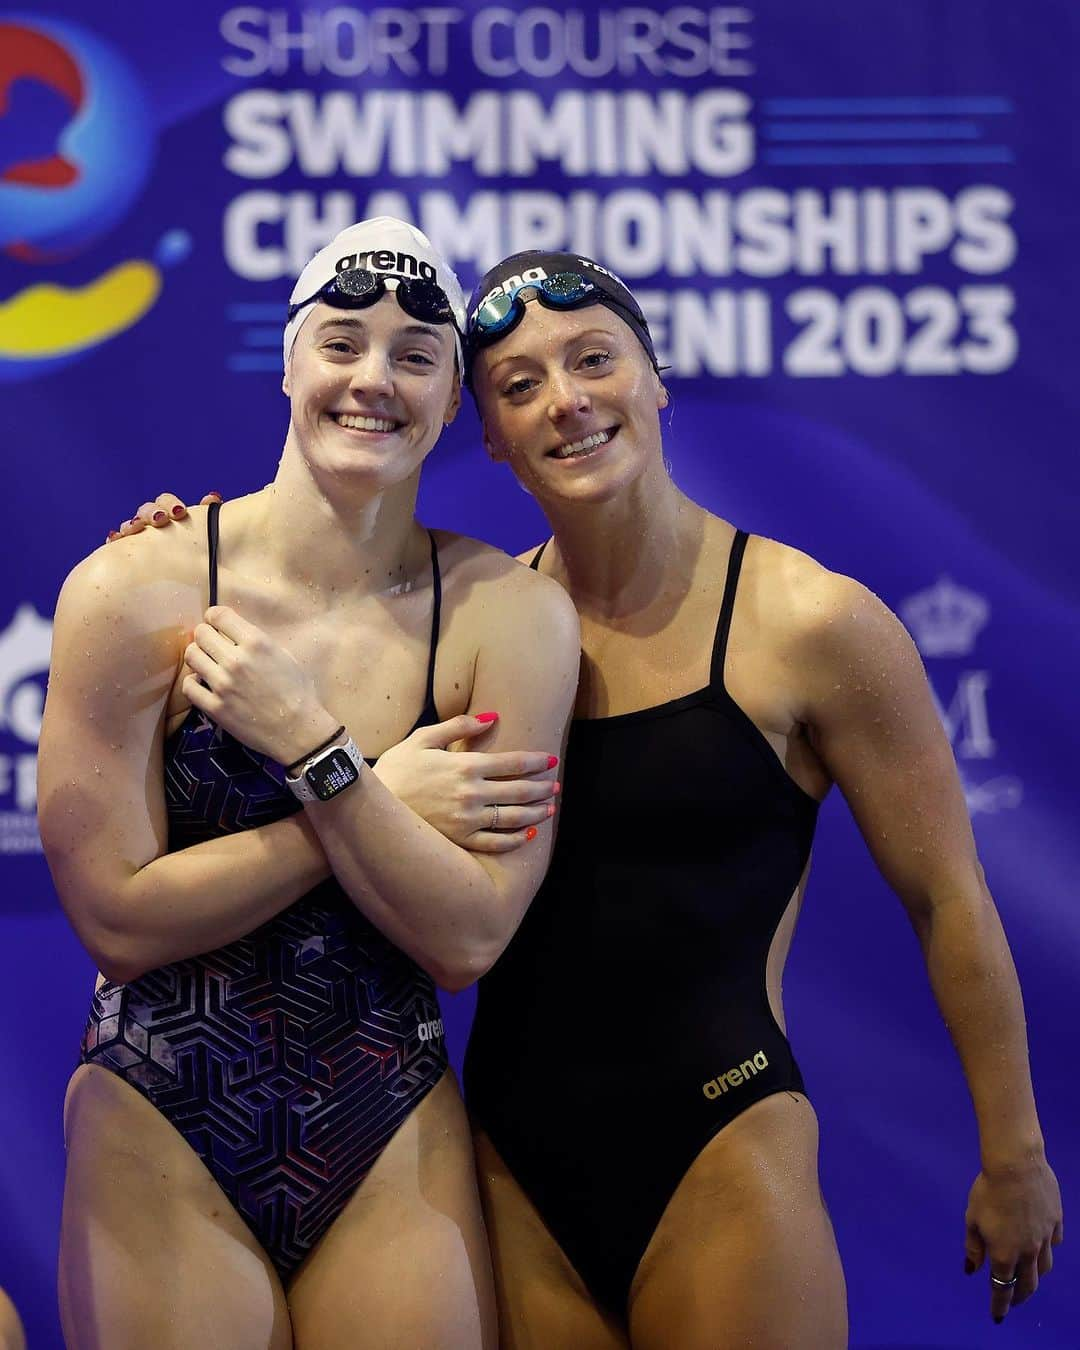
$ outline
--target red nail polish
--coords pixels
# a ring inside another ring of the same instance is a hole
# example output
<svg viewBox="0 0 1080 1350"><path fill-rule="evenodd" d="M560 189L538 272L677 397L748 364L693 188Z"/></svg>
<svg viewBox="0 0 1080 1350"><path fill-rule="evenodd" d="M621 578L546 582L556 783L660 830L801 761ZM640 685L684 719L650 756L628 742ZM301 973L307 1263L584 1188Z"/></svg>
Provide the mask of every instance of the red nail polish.
<svg viewBox="0 0 1080 1350"><path fill-rule="evenodd" d="M167 518L164 511L159 510L153 514L152 518L154 522L163 521Z"/></svg>
<svg viewBox="0 0 1080 1350"><path fill-rule="evenodd" d="M476 720L485 723L491 723L497 720L500 715L496 712L482 712L484 713L475 714Z"/></svg>
<svg viewBox="0 0 1080 1350"><path fill-rule="evenodd" d="M173 517L179 519L185 514L185 508L178 504L172 508L172 513Z"/></svg>
<svg viewBox="0 0 1080 1350"><path fill-rule="evenodd" d="M558 795L561 791L562 787L561 783L557 780L555 780L552 785L554 795Z"/></svg>
<svg viewBox="0 0 1080 1350"><path fill-rule="evenodd" d="M550 769L556 767L559 763L559 759L557 756L551 755L548 759L547 767Z"/></svg>
<svg viewBox="0 0 1080 1350"><path fill-rule="evenodd" d="M552 803L547 806L547 815L549 819L554 816L556 810L555 805Z"/></svg>
<svg viewBox="0 0 1080 1350"><path fill-rule="evenodd" d="M531 841L536 838L538 832L536 827L530 826L526 831L526 840Z"/></svg>

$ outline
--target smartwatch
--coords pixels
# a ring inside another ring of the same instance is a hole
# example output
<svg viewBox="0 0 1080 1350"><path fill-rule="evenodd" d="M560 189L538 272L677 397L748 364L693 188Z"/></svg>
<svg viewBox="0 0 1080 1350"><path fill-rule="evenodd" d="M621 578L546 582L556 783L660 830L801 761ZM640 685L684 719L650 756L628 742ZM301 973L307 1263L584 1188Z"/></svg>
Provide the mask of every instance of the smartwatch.
<svg viewBox="0 0 1080 1350"><path fill-rule="evenodd" d="M358 781L365 761L350 735L343 745L334 745L319 751L306 760L295 776L286 775L285 784L301 802L328 801Z"/></svg>

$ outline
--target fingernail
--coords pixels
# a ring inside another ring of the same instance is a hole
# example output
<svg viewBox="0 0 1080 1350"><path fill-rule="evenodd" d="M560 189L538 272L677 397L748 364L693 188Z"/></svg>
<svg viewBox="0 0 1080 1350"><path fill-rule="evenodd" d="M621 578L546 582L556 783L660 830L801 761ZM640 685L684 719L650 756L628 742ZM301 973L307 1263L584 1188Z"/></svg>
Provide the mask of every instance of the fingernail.
<svg viewBox="0 0 1080 1350"><path fill-rule="evenodd" d="M121 537L119 531L109 531L106 537L106 542L111 542L116 539Z"/></svg>
<svg viewBox="0 0 1080 1350"><path fill-rule="evenodd" d="M497 720L500 715L496 712L484 712L475 715L476 720L483 723L491 723Z"/></svg>
<svg viewBox="0 0 1080 1350"><path fill-rule="evenodd" d="M559 757L552 755L549 756L547 766L549 769L557 766L559 762Z"/></svg>
<svg viewBox="0 0 1080 1350"><path fill-rule="evenodd" d="M535 826L530 826L526 831L526 841L532 841L537 835L538 832Z"/></svg>
<svg viewBox="0 0 1080 1350"><path fill-rule="evenodd" d="M552 784L552 790L554 795L561 793L562 787L561 782L554 780Z"/></svg>
<svg viewBox="0 0 1080 1350"><path fill-rule="evenodd" d="M179 519L186 513L184 507L178 504L172 508L172 513L173 517Z"/></svg>
<svg viewBox="0 0 1080 1350"><path fill-rule="evenodd" d="M547 814L548 818L554 816L556 809L554 803L548 805Z"/></svg>
<svg viewBox="0 0 1080 1350"><path fill-rule="evenodd" d="M976 1267L970 1258L965 1258L964 1267L965 1274L970 1275L974 1273Z"/></svg>
<svg viewBox="0 0 1080 1350"><path fill-rule="evenodd" d="M154 522L164 521L167 517L165 511L159 510L153 514L152 518Z"/></svg>
<svg viewBox="0 0 1080 1350"><path fill-rule="evenodd" d="M215 491L211 491L208 495L215 497L218 501L222 501L222 493Z"/></svg>

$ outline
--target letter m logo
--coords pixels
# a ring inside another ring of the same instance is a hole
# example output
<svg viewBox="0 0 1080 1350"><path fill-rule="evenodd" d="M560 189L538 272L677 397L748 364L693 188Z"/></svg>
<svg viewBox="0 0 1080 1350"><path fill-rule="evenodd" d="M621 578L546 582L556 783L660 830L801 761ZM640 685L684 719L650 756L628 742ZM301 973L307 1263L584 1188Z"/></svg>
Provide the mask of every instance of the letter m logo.
<svg viewBox="0 0 1080 1350"><path fill-rule="evenodd" d="M985 670L964 671L960 676L951 701L946 708L939 699L935 690L931 690L937 710L951 745L959 758L986 759L993 757L997 748L990 731L987 702L987 691L990 684L990 672Z"/></svg>

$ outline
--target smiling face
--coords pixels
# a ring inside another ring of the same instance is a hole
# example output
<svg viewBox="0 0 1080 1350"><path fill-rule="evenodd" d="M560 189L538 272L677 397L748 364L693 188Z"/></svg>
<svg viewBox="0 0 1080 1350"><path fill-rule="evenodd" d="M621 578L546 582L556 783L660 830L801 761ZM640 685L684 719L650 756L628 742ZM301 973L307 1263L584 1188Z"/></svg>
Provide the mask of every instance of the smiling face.
<svg viewBox="0 0 1080 1350"><path fill-rule="evenodd" d="M539 499L607 500L649 468L662 468L658 412L667 402L667 393L632 329L602 304L569 311L554 311L531 301L521 322L508 337L478 352L473 371L473 383L484 424L485 443L493 459L507 461L524 486Z"/></svg>
<svg viewBox="0 0 1080 1350"><path fill-rule="evenodd" d="M443 427L454 418L461 400L455 365L453 332L449 325L421 323L407 314L389 292L371 307L343 311L318 302L296 336L282 386L291 401L290 437L314 471L365 478L378 490L402 481L416 471L436 442Z"/></svg>

